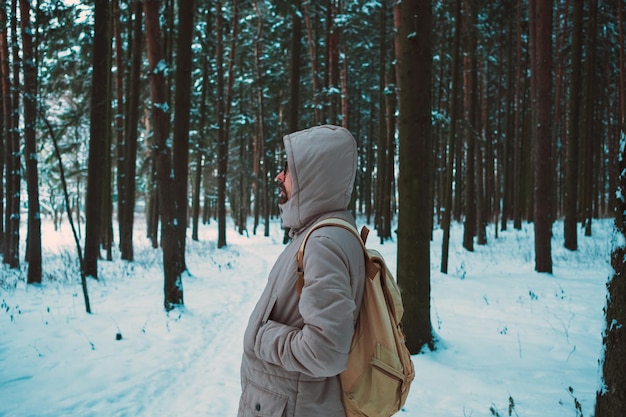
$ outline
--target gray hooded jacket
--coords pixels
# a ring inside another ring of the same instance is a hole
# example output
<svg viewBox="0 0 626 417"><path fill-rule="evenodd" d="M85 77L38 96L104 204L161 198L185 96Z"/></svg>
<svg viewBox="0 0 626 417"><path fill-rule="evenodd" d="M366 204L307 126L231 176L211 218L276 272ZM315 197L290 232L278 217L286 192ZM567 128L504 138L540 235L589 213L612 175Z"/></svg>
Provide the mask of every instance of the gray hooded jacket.
<svg viewBox="0 0 626 417"><path fill-rule="evenodd" d="M244 350L241 368L242 393L237 416L345 417L338 374L346 368L349 350L362 297L365 271L364 256L360 243L349 231L338 227L323 227L313 232L308 240L304 258L305 283L300 297L296 291L297 271L296 254L307 230L320 220L330 217L336 217L355 223L348 209L356 173L356 141L346 129L335 126L319 126L285 136L284 142L292 184L292 194L289 200L280 206L283 226L289 227L292 240L280 255L270 272L266 286L250 318L244 337Z"/></svg>

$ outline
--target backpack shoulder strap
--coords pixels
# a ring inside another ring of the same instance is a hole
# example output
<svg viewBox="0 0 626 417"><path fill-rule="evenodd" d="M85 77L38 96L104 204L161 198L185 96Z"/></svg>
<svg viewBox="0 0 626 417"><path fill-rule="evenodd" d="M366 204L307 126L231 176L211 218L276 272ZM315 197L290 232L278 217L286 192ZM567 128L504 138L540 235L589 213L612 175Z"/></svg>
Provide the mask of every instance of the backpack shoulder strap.
<svg viewBox="0 0 626 417"><path fill-rule="evenodd" d="M297 265L297 272L298 276L296 286L296 290L299 296L301 294L304 283L304 273L303 268L304 250L307 242L311 234L316 230L322 227L330 226L341 227L351 232L357 238L361 245L364 253L368 253L365 247L365 241L370 230L364 226L360 234L352 224L342 219L336 218L328 218L323 220L322 220L309 229L302 242L296 255Z"/></svg>

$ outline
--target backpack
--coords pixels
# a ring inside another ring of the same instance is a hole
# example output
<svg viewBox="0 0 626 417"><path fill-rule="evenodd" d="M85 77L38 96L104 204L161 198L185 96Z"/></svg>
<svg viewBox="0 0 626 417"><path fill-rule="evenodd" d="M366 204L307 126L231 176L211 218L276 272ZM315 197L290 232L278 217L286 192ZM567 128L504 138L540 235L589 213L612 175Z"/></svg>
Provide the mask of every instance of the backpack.
<svg viewBox="0 0 626 417"><path fill-rule="evenodd" d="M405 403L408 396L410 385L415 375L410 353L405 343L405 336L402 329L401 320L404 310L399 289L382 256L378 251L366 248L365 244L369 231L364 225L360 235L350 223L341 219L331 218L320 221L309 230L302 243L297 254L298 278L296 289L300 296L304 283L303 261L305 245L311 233L320 227L331 226L341 227L350 231L357 237L364 251L366 272L363 297L349 353L347 369L340 374L343 402L347 417L388 417L399 411Z"/></svg>

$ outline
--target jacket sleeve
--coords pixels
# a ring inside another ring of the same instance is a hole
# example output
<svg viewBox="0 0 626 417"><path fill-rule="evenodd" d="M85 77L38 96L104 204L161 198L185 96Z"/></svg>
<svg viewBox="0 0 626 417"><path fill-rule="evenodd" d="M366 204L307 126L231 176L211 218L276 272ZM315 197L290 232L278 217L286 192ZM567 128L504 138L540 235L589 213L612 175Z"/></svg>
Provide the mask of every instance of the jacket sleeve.
<svg viewBox="0 0 626 417"><path fill-rule="evenodd" d="M305 282L299 301L299 308L305 324L302 329L285 325L271 320L261 326L255 341L255 353L258 358L293 372L299 372L315 377L328 377L337 375L346 368L349 351L354 330L354 318L357 307L352 295L348 252L352 257L357 253L362 255L361 247L356 253L352 244L345 250L334 240L325 236L312 235L307 243L304 260Z"/></svg>

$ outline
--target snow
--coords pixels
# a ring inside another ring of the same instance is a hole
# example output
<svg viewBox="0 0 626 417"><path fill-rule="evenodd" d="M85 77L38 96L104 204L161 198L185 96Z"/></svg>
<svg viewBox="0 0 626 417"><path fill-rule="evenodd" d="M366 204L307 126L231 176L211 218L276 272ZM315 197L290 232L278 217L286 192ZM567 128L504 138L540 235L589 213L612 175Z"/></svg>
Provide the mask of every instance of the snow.
<svg viewBox="0 0 626 417"><path fill-rule="evenodd" d="M0 274L0 416L235 416L240 393L239 376L243 331L275 258L283 248L279 222L271 223L271 237L238 235L230 223L227 248L217 249L217 223L201 226L199 243L188 239L187 263L191 274L183 276L185 307L165 314L163 307L163 280L160 251L151 248L143 230L135 231L135 263L99 261L99 281L88 279L92 315L86 314L75 257L75 248L67 222L57 232L46 218L43 227L45 283L27 286L23 277L3 265ZM610 274L609 253L616 241L611 220L594 221L594 237L579 236L579 250L573 253L563 248L562 221L554 224L552 254L555 269L553 275L534 273L533 226L525 224L520 232L511 227L495 240L493 228L489 229L489 244L470 253L461 248L462 226L452 226L449 275L439 273L441 231L436 230L431 248L431 318L439 341L437 350L413 356L417 375L405 407L398 416L458 417L504 415L527 417L578 416L577 400L585 416L593 415L596 391L602 386L598 363L602 353L603 309L606 297L605 285ZM367 246L380 250L395 272L396 242L380 245L373 233ZM136 225L146 224L138 218Z"/></svg>

